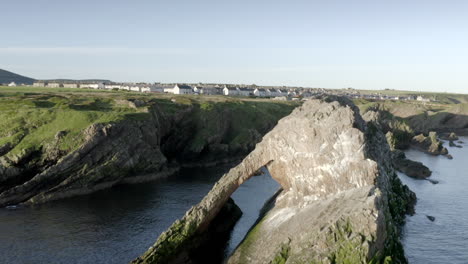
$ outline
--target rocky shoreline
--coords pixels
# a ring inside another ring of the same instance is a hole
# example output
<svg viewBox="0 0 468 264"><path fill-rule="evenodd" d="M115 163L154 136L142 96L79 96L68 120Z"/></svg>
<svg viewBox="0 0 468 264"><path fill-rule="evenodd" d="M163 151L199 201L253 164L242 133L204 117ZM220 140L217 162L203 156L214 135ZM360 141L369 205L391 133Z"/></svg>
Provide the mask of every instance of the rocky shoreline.
<svg viewBox="0 0 468 264"><path fill-rule="evenodd" d="M278 105L270 103L253 103L240 106L230 103L213 103L210 107L199 105L183 105L147 101L147 118L140 120L126 120L106 124L100 123L94 124L83 131L84 141L76 150L68 152L60 151L61 138L66 135L67 131L58 131L53 141L34 151L25 150L18 155L10 155L9 151L14 147L9 145L1 146L2 152L0 159L0 207L22 204L40 203L72 196L87 194L119 184L142 182L167 177L184 167L206 167L238 162L250 151L266 132L273 128L277 121L293 109L294 105ZM242 127L239 123L240 117L246 122ZM265 118L256 118L263 114Z"/></svg>

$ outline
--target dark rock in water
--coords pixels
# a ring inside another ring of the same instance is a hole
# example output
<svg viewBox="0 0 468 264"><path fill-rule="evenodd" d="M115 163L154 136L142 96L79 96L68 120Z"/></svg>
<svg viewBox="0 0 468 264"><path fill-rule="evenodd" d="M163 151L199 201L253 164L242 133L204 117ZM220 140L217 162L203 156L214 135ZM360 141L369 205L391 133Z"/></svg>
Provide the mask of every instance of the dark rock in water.
<svg viewBox="0 0 468 264"><path fill-rule="evenodd" d="M453 133L447 134L448 133L442 134L440 135L439 138L445 140L451 141L458 140L459 138L456 134L452 132Z"/></svg>
<svg viewBox="0 0 468 264"><path fill-rule="evenodd" d="M452 141L449 141L449 146L451 147L455 147L462 148L462 146L455 144L454 141L450 140Z"/></svg>
<svg viewBox="0 0 468 264"><path fill-rule="evenodd" d="M426 215L426 216L430 221L434 222L435 221L435 217L434 216Z"/></svg>
<svg viewBox="0 0 468 264"><path fill-rule="evenodd" d="M444 155L449 159L452 160L453 158L453 156L449 154L446 154L448 155Z"/></svg>
<svg viewBox="0 0 468 264"><path fill-rule="evenodd" d="M438 184L439 182L439 181L431 179L424 179L432 183L433 184Z"/></svg>
<svg viewBox="0 0 468 264"><path fill-rule="evenodd" d="M394 150L392 153L392 162L394 167L399 171L404 173L408 176L417 179L425 179L430 176L432 173L429 168L424 165L423 163L414 161L407 159L403 151L398 150Z"/></svg>
<svg viewBox="0 0 468 264"><path fill-rule="evenodd" d="M458 141L459 144L463 144L464 142L460 140L461 141Z"/></svg>

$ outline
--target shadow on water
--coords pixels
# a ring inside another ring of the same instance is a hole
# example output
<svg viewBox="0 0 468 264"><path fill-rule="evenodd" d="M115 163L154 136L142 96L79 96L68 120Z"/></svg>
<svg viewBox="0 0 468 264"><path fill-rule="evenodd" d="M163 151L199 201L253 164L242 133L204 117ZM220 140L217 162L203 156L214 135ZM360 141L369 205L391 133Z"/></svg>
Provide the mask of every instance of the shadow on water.
<svg viewBox="0 0 468 264"><path fill-rule="evenodd" d="M206 195L213 185L228 168L220 167L209 169L197 169L183 170L178 174L162 180L132 185L122 185L86 196L75 197L32 207L19 208L15 210L0 209L0 263L127 263L143 253L155 242L160 233L164 231L176 220L183 216L190 207L197 203Z"/></svg>

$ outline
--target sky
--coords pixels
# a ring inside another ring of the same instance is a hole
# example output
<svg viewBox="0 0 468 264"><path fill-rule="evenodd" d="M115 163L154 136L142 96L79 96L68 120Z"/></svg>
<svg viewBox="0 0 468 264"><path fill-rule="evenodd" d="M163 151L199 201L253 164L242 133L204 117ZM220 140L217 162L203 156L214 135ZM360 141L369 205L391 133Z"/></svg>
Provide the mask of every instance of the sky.
<svg viewBox="0 0 468 264"><path fill-rule="evenodd" d="M81 79L90 78L110 79L114 81L235 83L265 85L284 85L331 88L389 89L468 93L468 1L436 0L375 0L371 1L357 0L285 1L239 0L235 1L213 0L186 1L182 0L163 1L129 0L1 0L0 5L0 68L38 79L67 78Z"/></svg>

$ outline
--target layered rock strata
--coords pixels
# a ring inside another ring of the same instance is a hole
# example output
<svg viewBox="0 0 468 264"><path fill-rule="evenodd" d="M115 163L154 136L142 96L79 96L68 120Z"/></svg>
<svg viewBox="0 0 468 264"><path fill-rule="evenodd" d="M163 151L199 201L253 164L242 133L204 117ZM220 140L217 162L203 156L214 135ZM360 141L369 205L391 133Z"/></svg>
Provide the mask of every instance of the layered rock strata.
<svg viewBox="0 0 468 264"><path fill-rule="evenodd" d="M280 121L242 162L225 174L202 201L188 211L182 219L175 222L144 255L136 259L133 263L188 263L179 261L187 250L187 245L196 242L199 237L214 228L212 221L235 190L261 167L266 166L273 178L280 183L283 190L270 202L269 207L230 257L227 263L365 263L369 262L380 263L391 260L395 263L407 263L399 239L399 227L404 221L404 214L411 211L415 198L414 194L399 181L392 167L389 148L385 137L375 122L366 123L359 114L359 110L347 98L327 97L322 99L309 100Z"/></svg>

